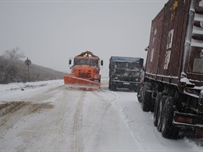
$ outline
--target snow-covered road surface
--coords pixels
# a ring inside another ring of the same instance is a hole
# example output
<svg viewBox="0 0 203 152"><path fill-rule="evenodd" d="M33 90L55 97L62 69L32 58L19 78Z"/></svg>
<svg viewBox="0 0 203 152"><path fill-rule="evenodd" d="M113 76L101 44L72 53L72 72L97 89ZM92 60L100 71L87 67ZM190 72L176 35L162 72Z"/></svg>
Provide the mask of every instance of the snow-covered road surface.
<svg viewBox="0 0 203 152"><path fill-rule="evenodd" d="M0 144L0 151L14 151L18 152L25 151L56 151L79 152L102 152L106 151L123 152L155 151L166 152L174 152L187 151L185 152L203 151L203 139L193 139L185 138L177 140L169 140L163 138L153 125L152 113L146 113L142 111L139 103L134 92L122 91L112 92L107 89L108 80L103 78L101 91L84 91L71 89L64 85L62 80L33 83L21 84L0 85Z"/></svg>

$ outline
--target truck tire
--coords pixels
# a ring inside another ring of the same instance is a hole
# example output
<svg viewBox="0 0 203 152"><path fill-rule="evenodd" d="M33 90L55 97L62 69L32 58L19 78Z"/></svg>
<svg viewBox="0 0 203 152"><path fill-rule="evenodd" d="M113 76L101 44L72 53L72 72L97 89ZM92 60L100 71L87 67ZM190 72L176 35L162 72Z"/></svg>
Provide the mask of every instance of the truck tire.
<svg viewBox="0 0 203 152"><path fill-rule="evenodd" d="M116 85L117 84L112 84L111 89L113 90L111 91L116 91L117 90Z"/></svg>
<svg viewBox="0 0 203 152"><path fill-rule="evenodd" d="M108 86L109 90L112 90L112 82L110 78L109 83L109 88Z"/></svg>
<svg viewBox="0 0 203 152"><path fill-rule="evenodd" d="M179 131L178 132L178 128L174 127L172 123L173 121L174 110L173 105L175 99L172 97L168 97L166 100L165 104L164 105L163 111L164 111L163 115L162 124L162 131L161 129L162 135L163 137L171 139L177 139Z"/></svg>
<svg viewBox="0 0 203 152"><path fill-rule="evenodd" d="M111 79L109 79L109 82L108 89L111 90Z"/></svg>
<svg viewBox="0 0 203 152"><path fill-rule="evenodd" d="M111 86L110 83L108 89L111 90Z"/></svg>
<svg viewBox="0 0 203 152"><path fill-rule="evenodd" d="M158 112L157 115L157 129L160 133L162 129L162 124L163 116L162 118L163 114L163 109L165 101L166 101L167 97L168 96L164 95L161 97L158 107L159 105L159 108L157 112Z"/></svg>
<svg viewBox="0 0 203 152"><path fill-rule="evenodd" d="M141 84L138 88L137 94L137 98L140 103L141 103L142 99L141 95L142 93L142 88Z"/></svg>
<svg viewBox="0 0 203 152"><path fill-rule="evenodd" d="M156 97L154 107L154 111L153 120L154 126L157 126L158 122L158 113L160 100L162 96L162 94L163 93L159 92Z"/></svg>
<svg viewBox="0 0 203 152"><path fill-rule="evenodd" d="M143 111L148 112L151 110L151 103L150 105L151 97L151 92L147 91L150 89L148 85L149 84L145 84L143 88L142 95L141 107Z"/></svg>
<svg viewBox="0 0 203 152"><path fill-rule="evenodd" d="M109 90L112 90L111 83L109 86Z"/></svg>
<svg viewBox="0 0 203 152"><path fill-rule="evenodd" d="M131 88L132 91L137 92L138 92L138 89L140 89L136 86L135 86Z"/></svg>

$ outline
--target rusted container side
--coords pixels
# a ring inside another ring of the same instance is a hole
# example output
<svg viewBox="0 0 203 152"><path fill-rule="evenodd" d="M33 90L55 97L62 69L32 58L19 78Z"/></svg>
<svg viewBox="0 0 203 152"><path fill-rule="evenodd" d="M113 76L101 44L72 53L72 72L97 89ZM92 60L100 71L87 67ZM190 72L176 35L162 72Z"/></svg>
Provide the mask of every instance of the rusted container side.
<svg viewBox="0 0 203 152"><path fill-rule="evenodd" d="M164 81L171 83L178 84L180 76L182 69L183 56L186 33L188 16L188 12L190 4L189 0L185 1L185 2L181 0L170 0L165 6L164 25L162 38L161 47L160 57L159 64L159 71L158 69L159 80L160 78Z"/></svg>
<svg viewBox="0 0 203 152"><path fill-rule="evenodd" d="M158 65L159 56L161 43L162 35L163 22L164 14L164 8L163 8L154 19L151 24L151 30L149 42L149 47L147 51L148 51L147 55L147 59L146 64L147 62L146 71L148 73L150 73L149 77L155 78L155 75L151 75L151 74L155 74L157 73Z"/></svg>
<svg viewBox="0 0 203 152"><path fill-rule="evenodd" d="M152 27L157 27L157 37L162 37L157 39L154 43L153 40L154 36L152 31L150 36L149 51L147 57L146 71L146 75L153 77L158 80L173 84L174 85L179 85L181 76L186 76L190 81L200 85L203 80L203 27L201 27L201 20L203 23L203 7L200 5L203 5L201 0L169 0L161 11L157 16L152 22ZM157 24L162 21L163 21L163 24ZM153 51L154 48L154 53L152 53ZM159 35L161 32L161 36Z"/></svg>

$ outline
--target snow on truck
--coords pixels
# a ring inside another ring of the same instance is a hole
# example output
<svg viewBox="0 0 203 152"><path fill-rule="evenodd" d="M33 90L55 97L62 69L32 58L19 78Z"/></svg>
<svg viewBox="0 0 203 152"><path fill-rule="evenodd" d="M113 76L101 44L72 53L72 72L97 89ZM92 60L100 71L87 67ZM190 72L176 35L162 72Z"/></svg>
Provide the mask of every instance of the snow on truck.
<svg viewBox="0 0 203 152"><path fill-rule="evenodd" d="M75 59L69 59L69 65L72 71L71 70L71 74L67 75L64 76L64 83L67 84L71 85L71 87L76 88L78 88L84 90L96 90L100 88L100 84L101 80L100 70L103 65L103 60L100 60L100 58L89 51L85 51L75 57L73 58Z"/></svg>
<svg viewBox="0 0 203 152"><path fill-rule="evenodd" d="M116 56L112 56L111 58L110 56L109 69L109 89L114 91L118 89L116 88L127 88L131 90L137 91L137 89L139 85L141 76L141 72L143 65L143 59L138 57L128 57Z"/></svg>
<svg viewBox="0 0 203 152"><path fill-rule="evenodd" d="M149 46L147 51L146 66L144 79L144 83L138 93L138 98L140 100L143 111L154 111L154 124L165 138L177 138L179 133L184 130L189 131L203 131L203 0L169 0L155 18L152 20L150 37L149 42Z"/></svg>

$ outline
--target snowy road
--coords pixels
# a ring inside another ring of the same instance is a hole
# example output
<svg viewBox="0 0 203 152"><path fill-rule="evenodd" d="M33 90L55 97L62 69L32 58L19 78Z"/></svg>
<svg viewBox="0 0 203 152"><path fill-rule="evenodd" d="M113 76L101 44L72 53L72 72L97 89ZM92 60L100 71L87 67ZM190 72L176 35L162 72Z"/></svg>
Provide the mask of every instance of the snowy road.
<svg viewBox="0 0 203 152"><path fill-rule="evenodd" d="M14 151L18 152L25 151L56 151L79 152L95 152L112 151L116 152L161 151L167 152L168 151L178 152L183 151L203 151L203 139L193 139L185 138L177 140L169 140L163 138L153 125L152 114L142 112L140 105L136 97L136 93L132 92L124 92L120 91L114 92L108 90L107 87L108 81L103 79L101 91L88 91L74 90L64 86L62 80L28 84L0 85L0 96L0 151Z"/></svg>

